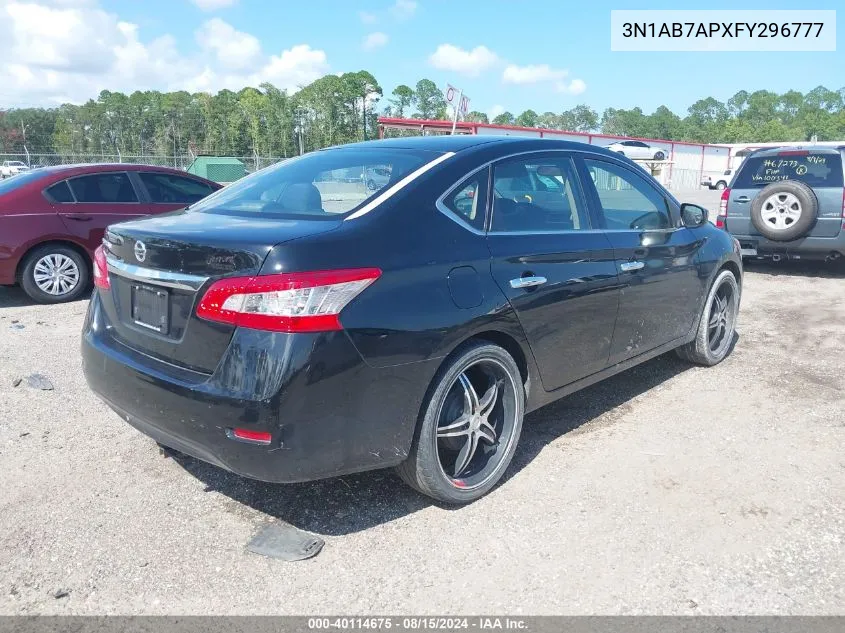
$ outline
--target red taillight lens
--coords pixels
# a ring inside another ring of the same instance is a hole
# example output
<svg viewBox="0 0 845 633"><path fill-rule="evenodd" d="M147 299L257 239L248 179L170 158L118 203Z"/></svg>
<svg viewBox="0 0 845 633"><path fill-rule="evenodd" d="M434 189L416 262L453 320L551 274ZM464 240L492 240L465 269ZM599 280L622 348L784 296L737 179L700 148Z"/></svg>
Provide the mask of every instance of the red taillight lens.
<svg viewBox="0 0 845 633"><path fill-rule="evenodd" d="M103 246L101 245L95 250L94 257L94 264L93 269L94 285L99 288L106 290L110 290L110 282L108 274L108 266Z"/></svg>
<svg viewBox="0 0 845 633"><path fill-rule="evenodd" d="M232 439L236 439L244 442L265 445L269 445L272 440L272 435L268 432L263 432L240 428L227 429L227 435Z"/></svg>
<svg viewBox="0 0 845 633"><path fill-rule="evenodd" d="M716 228L725 228L725 220L727 216L727 208L731 190L729 188L725 188L722 192L720 200L719 212L716 221Z"/></svg>
<svg viewBox="0 0 845 633"><path fill-rule="evenodd" d="M778 152L777 156L805 156L809 155L809 150L786 150Z"/></svg>
<svg viewBox="0 0 845 633"><path fill-rule="evenodd" d="M203 297L197 309L197 314L200 318L254 329L287 332L313 332L339 330L343 329L338 318L342 309L381 275L381 270L374 268L303 272L223 279L213 283Z"/></svg>

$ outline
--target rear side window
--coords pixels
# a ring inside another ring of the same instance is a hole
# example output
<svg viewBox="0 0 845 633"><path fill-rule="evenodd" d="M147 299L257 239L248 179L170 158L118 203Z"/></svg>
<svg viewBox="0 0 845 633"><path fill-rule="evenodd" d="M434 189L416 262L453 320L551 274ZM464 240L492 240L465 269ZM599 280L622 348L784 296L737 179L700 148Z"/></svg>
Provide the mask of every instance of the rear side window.
<svg viewBox="0 0 845 633"><path fill-rule="evenodd" d="M744 161L733 184L734 188L762 187L775 182L790 180L796 180L804 183L811 187L843 187L843 173L841 155L832 153L810 153L803 154L788 154L765 156L751 156Z"/></svg>
<svg viewBox="0 0 845 633"><path fill-rule="evenodd" d="M481 171L471 176L459 185L447 196L443 200L443 204L456 216L474 228L480 231L484 230L485 212L485 192L488 181L488 169L482 169Z"/></svg>
<svg viewBox="0 0 845 633"><path fill-rule="evenodd" d="M493 172L493 213L491 225L491 232L554 232L590 229L571 159L563 157L545 158L527 157L507 160L496 165Z"/></svg>
<svg viewBox="0 0 845 633"><path fill-rule="evenodd" d="M404 149L388 149L381 147L364 147L321 150L265 168L218 191L192 206L193 211L242 215L265 214L281 218L336 219L352 212L378 196L383 190L399 182L419 168L438 157L437 153Z"/></svg>
<svg viewBox="0 0 845 633"><path fill-rule="evenodd" d="M165 203L190 204L198 201L210 194L213 190L209 185L193 179L165 173L141 172L139 176L147 190L153 203Z"/></svg>
<svg viewBox="0 0 845 633"><path fill-rule="evenodd" d="M67 181L62 181L55 184L45 190L45 192L52 201L56 203L71 203L75 202Z"/></svg>
<svg viewBox="0 0 845 633"><path fill-rule="evenodd" d="M68 181L77 201L81 203L134 203L138 202L134 189L126 173L121 172L117 173L102 173L74 178Z"/></svg>

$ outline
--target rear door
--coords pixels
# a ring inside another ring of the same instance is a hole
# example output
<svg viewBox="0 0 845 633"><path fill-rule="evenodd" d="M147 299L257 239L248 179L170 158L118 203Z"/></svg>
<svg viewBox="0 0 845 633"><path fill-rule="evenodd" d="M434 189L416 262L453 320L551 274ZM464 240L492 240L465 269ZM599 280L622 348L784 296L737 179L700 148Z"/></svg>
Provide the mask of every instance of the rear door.
<svg viewBox="0 0 845 633"><path fill-rule="evenodd" d="M55 205L58 212L69 232L88 245L92 251L101 241L106 227L112 224L133 219L149 213L147 205L143 203L128 174L124 171L109 171L73 177L66 181L74 202L60 202Z"/></svg>
<svg viewBox="0 0 845 633"><path fill-rule="evenodd" d="M728 203L726 226L730 232L739 235L760 235L751 220L751 204L764 187L772 183L787 180L795 180L805 183L813 189L819 204L818 219L806 235L810 237L835 237L839 234L842 224L844 182L842 157L839 152L827 151L785 150L776 154L756 156L752 155L743 162L731 187Z"/></svg>
<svg viewBox="0 0 845 633"><path fill-rule="evenodd" d="M164 172L151 171L147 172L141 171L129 176L137 176L141 188L146 192L146 196L149 203L149 213L154 214L167 212L182 208L194 203L211 194L215 189L207 183L190 177Z"/></svg>
<svg viewBox="0 0 845 633"><path fill-rule="evenodd" d="M487 239L491 254L491 273L517 314L538 364L543 387L550 391L601 370L607 365L616 317L619 292L613 251L604 231L594 227L570 156L566 153L551 152L531 154L502 160L493 166L492 213Z"/></svg>
<svg viewBox="0 0 845 633"><path fill-rule="evenodd" d="M609 360L613 364L638 355L689 334L701 299L702 288L696 263L698 250L703 244L702 238L692 231L680 226L673 205L663 192L645 177L627 166L608 159L590 156L579 162L591 202L595 207L614 251L620 286L619 309Z"/></svg>

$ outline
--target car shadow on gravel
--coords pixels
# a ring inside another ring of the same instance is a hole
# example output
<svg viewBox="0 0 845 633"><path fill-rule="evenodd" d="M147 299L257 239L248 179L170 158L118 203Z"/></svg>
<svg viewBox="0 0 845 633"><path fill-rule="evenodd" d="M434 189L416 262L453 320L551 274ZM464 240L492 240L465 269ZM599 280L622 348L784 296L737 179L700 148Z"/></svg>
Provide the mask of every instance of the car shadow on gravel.
<svg viewBox="0 0 845 633"><path fill-rule="evenodd" d="M18 286L0 286L0 311L4 308L18 307L39 306L40 304L33 300ZM86 292L76 299L67 303L75 303L90 299L90 293Z"/></svg>
<svg viewBox="0 0 845 633"><path fill-rule="evenodd" d="M775 262L768 260L745 260L744 269L746 273L754 273L772 276L798 276L818 278L845 278L845 258L830 262L802 260L790 260Z"/></svg>
<svg viewBox="0 0 845 633"><path fill-rule="evenodd" d="M249 480L179 453L170 454L186 470L205 484L207 492L217 492L243 505L307 531L326 536L336 536L354 533L409 515L436 503L409 488L390 470L373 471L307 483L280 485ZM522 435L513 461L502 482L506 482L532 461L545 446L565 434L587 432L612 424L625 415L629 400L652 389L692 367L672 354L666 354L549 405L526 416ZM439 506L445 509L459 511L459 507ZM233 506L233 512L239 512L239 506Z"/></svg>

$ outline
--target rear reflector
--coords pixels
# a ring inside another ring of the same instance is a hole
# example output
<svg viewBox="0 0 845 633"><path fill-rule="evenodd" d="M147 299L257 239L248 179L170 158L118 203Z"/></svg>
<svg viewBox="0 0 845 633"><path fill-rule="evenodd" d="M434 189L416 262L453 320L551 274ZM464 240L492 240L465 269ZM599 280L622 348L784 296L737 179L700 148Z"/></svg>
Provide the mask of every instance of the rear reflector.
<svg viewBox="0 0 845 633"><path fill-rule="evenodd" d="M239 428L233 428L231 429L227 429L227 434L230 438L249 443L265 445L270 445L272 438L272 434L268 432L262 432Z"/></svg>
<svg viewBox="0 0 845 633"><path fill-rule="evenodd" d="M303 272L223 279L213 283L203 297L197 309L197 315L203 319L254 329L284 332L314 332L338 330L342 329L339 317L341 310L381 275L381 270L374 268Z"/></svg>
<svg viewBox="0 0 845 633"><path fill-rule="evenodd" d="M95 251L94 256L94 264L93 269L94 285L99 288L106 290L110 290L110 282L108 274L108 267L103 245L99 245Z"/></svg>

